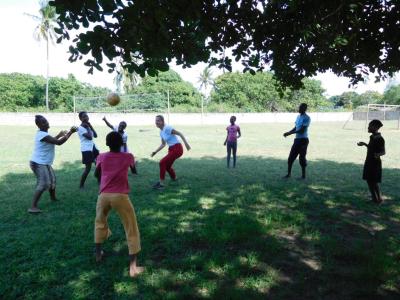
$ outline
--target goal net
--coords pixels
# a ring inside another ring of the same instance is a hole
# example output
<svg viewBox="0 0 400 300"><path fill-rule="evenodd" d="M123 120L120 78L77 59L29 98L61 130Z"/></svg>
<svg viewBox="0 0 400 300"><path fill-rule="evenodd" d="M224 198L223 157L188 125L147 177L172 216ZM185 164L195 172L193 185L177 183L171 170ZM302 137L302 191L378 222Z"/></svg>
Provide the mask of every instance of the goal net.
<svg viewBox="0 0 400 300"><path fill-rule="evenodd" d="M400 105L373 104L366 105L360 106L354 110L349 118L343 126L343 129L358 129L363 130L368 128L368 124L371 120L376 119L380 120L384 125L384 129L400 129Z"/></svg>
<svg viewBox="0 0 400 300"><path fill-rule="evenodd" d="M107 95L94 97L80 96L74 96L74 113L85 111L89 113L133 113L131 112L140 113L149 112L166 113L169 107L167 95L162 93L153 93L149 94L124 94L120 95L121 102L115 106L110 106L107 101L106 96Z"/></svg>

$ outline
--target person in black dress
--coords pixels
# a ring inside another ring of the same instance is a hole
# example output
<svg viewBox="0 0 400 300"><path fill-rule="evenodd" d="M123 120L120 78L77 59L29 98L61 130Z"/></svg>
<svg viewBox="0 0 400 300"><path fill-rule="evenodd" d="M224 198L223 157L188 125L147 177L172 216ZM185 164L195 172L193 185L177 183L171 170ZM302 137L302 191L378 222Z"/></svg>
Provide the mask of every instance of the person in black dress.
<svg viewBox="0 0 400 300"><path fill-rule="evenodd" d="M363 175L363 179L366 180L372 197L372 201L378 204L383 203L382 197L380 191L379 184L382 179L382 165L381 158L379 158L385 154L385 142L382 136L378 131L383 125L381 121L377 120L372 120L369 124L368 128L368 132L371 133L370 140L368 144L364 142L358 142L358 146L367 146L367 154L366 159L364 164Z"/></svg>

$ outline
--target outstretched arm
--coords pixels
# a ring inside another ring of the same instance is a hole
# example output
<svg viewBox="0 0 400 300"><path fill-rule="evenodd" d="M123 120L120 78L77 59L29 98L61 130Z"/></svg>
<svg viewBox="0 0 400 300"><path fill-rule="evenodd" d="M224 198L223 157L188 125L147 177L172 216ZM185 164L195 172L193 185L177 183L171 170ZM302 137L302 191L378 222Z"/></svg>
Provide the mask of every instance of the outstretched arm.
<svg viewBox="0 0 400 300"><path fill-rule="evenodd" d="M110 129L114 130L114 129L113 125L109 123L105 116L104 115L103 120Z"/></svg>
<svg viewBox="0 0 400 300"><path fill-rule="evenodd" d="M283 136L286 137L295 133L296 133L296 127L293 128L293 129L289 131L284 133Z"/></svg>
<svg viewBox="0 0 400 300"><path fill-rule="evenodd" d="M54 138L58 139L67 134L69 132L65 130L63 130L59 132Z"/></svg>
<svg viewBox="0 0 400 300"><path fill-rule="evenodd" d="M295 127L291 130L287 132L284 133L284 137L286 137L293 134L299 133L303 133L307 127L306 125L302 125L299 130L296 130L296 127Z"/></svg>
<svg viewBox="0 0 400 300"><path fill-rule="evenodd" d="M191 148L187 141L186 140L183 134L180 132L174 129L172 129L171 133L175 135L177 135L181 138L184 143L187 150L190 150Z"/></svg>
<svg viewBox="0 0 400 300"><path fill-rule="evenodd" d="M76 127L72 127L66 134L59 138L53 137L49 135L43 138L42 141L46 142L47 143L57 145L61 145L65 143L74 132L76 132Z"/></svg>
<svg viewBox="0 0 400 300"><path fill-rule="evenodd" d="M367 144L364 142L358 142L357 145L360 146L366 146L368 149L368 144Z"/></svg>
<svg viewBox="0 0 400 300"><path fill-rule="evenodd" d="M161 144L155 151L151 153L151 157L155 156L157 153L165 147L166 143L162 138L161 140Z"/></svg>

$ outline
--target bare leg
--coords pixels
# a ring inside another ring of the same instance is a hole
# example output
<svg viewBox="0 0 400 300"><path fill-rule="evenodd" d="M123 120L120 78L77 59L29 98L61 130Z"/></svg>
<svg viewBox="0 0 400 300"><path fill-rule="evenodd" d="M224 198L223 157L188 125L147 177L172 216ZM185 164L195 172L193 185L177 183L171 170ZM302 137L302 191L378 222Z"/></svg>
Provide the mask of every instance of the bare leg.
<svg viewBox="0 0 400 300"><path fill-rule="evenodd" d="M89 173L90 173L91 167L91 163L85 165L85 169L81 177L80 184L80 186L78 187L83 188L84 186L84 184Z"/></svg>
<svg viewBox="0 0 400 300"><path fill-rule="evenodd" d="M301 146L299 153L299 162L301 167L302 173L302 177L300 178L305 179L306 177L306 173L307 161L306 157L307 151L308 142L305 143L305 144Z"/></svg>
<svg viewBox="0 0 400 300"><path fill-rule="evenodd" d="M289 178L291 175L292 168L293 164L296 159L298 155L297 148L296 150L294 146L293 145L289 155L288 160L288 167L287 176L286 174L285 178Z"/></svg>
<svg viewBox="0 0 400 300"><path fill-rule="evenodd" d="M379 201L378 199L378 195L376 194L376 190L375 183L370 181L367 181L367 183L369 188L370 194L371 192L372 201L377 203Z"/></svg>
<svg viewBox="0 0 400 300"><path fill-rule="evenodd" d="M237 144L236 141L232 148L233 152L233 168L237 167L236 166L236 158L237 148Z"/></svg>
<svg viewBox="0 0 400 300"><path fill-rule="evenodd" d="M50 188L49 191L50 197L52 201L57 201L58 199L56 197L55 188Z"/></svg>
<svg viewBox="0 0 400 300"><path fill-rule="evenodd" d="M228 141L227 148L227 165L228 169L230 166L230 161L232 148L230 144L229 143Z"/></svg>
<svg viewBox="0 0 400 300"><path fill-rule="evenodd" d="M383 201L379 185L378 183L375 183L375 192L377 199L377 203L382 203Z"/></svg>
<svg viewBox="0 0 400 300"><path fill-rule="evenodd" d="M137 266L137 256L135 253L134 255L130 255L130 262L129 273L130 277L134 277L140 274L144 271L144 268L142 267Z"/></svg>
<svg viewBox="0 0 400 300"><path fill-rule="evenodd" d="M36 190L33 197L31 209L33 211L40 211L40 210L37 206L41 196L44 191L45 190Z"/></svg>

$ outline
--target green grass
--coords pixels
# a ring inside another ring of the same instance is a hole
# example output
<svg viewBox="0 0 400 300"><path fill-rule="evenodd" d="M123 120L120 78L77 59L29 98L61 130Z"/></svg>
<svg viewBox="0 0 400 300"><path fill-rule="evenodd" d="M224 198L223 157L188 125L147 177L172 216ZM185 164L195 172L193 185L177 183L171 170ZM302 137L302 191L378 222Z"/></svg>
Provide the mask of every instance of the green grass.
<svg viewBox="0 0 400 300"><path fill-rule="evenodd" d="M56 150L55 168L58 182L57 192L61 201L52 204L45 193L38 206L45 212L34 216L27 213L36 180L28 167L35 127L0 127L1 144L0 195L0 299L341 299L400 299L400 214L399 195L400 155L399 131L383 130L388 152L383 161L384 171L382 189L386 199L385 204L379 207L366 203L369 197L367 187L361 176L366 149L355 146L358 140L368 141L368 134L360 131L342 130L340 124L312 124L309 151L309 179L303 182L295 179L300 173L297 161L294 166L293 179L286 181L280 179L285 173L287 156L292 142L291 138L284 139L281 135L291 124L265 125L241 125L243 138L239 140L237 169L225 169L224 126L178 127L187 137L193 149L176 162L176 169L181 181L170 184L163 192L151 190L151 185L157 180L159 155L153 159L148 156L160 143L156 127L128 127L129 145L139 161L139 176L130 176L131 198L137 213L142 242L140 261L147 269L143 275L133 280L129 278L127 250L123 228L116 214L111 214L109 222L114 235L103 245L110 254L102 264L96 264L93 255L93 226L98 188L93 175L88 178L86 191L80 192L78 187L81 171L79 143L77 135ZM104 152L106 127L99 127L98 145ZM49 132L56 133L60 128L51 128Z"/></svg>

